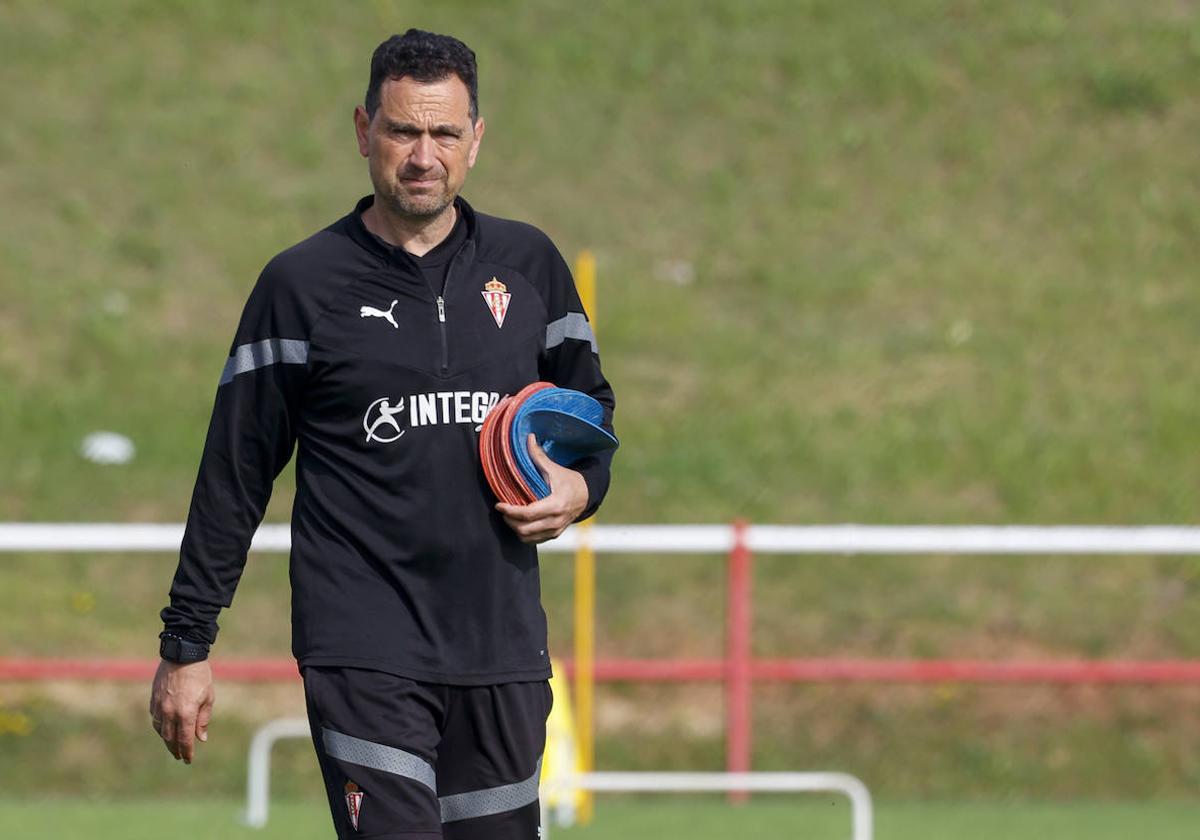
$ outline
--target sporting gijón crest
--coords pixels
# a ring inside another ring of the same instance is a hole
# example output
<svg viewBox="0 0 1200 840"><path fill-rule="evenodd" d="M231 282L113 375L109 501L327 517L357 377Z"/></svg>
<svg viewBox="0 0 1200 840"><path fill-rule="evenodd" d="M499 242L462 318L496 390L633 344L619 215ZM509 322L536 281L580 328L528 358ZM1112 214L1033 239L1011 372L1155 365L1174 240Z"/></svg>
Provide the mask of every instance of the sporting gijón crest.
<svg viewBox="0 0 1200 840"><path fill-rule="evenodd" d="M345 799L348 811L349 818L353 828L357 831L359 827L359 820L362 804L365 794L355 782L348 781L345 786Z"/></svg>
<svg viewBox="0 0 1200 840"><path fill-rule="evenodd" d="M508 292L505 284L494 277L485 284L482 294L490 312L497 324L498 328L502 328L512 294Z"/></svg>

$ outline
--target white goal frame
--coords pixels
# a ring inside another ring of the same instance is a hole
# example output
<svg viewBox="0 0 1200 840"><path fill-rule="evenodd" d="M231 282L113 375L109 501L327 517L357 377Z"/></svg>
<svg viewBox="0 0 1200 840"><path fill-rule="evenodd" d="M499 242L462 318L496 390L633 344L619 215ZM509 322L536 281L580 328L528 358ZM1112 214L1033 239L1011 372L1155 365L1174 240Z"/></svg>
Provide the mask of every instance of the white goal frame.
<svg viewBox="0 0 1200 840"><path fill-rule="evenodd" d="M593 772L567 776L543 787L542 793L568 793L575 790L599 792L652 793L755 792L832 792L846 795L851 805L852 840L873 840L873 802L868 789L862 781L849 774L832 772ZM249 749L247 781L247 803L243 818L245 824L254 828L265 828L269 815L270 769L272 748L280 740L290 738L311 738L309 723L306 718L281 718L266 723L254 732ZM547 838L551 832L543 805L542 837Z"/></svg>
<svg viewBox="0 0 1200 840"><path fill-rule="evenodd" d="M848 798L851 808L851 840L873 840L874 832L873 802L869 790L861 780L849 774L837 772L590 772L565 777L542 787L542 794L551 792L566 793L576 790L629 793L692 793L737 792L776 793L801 792L816 793L829 792L843 794ZM542 838L548 838L550 831L543 805Z"/></svg>

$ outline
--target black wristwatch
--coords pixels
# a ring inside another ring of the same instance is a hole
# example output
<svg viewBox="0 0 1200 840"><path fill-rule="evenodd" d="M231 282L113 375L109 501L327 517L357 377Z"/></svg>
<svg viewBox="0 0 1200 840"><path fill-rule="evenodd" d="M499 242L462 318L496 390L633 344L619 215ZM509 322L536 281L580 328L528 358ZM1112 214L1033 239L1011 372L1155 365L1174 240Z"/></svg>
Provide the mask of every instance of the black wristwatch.
<svg viewBox="0 0 1200 840"><path fill-rule="evenodd" d="M160 635L160 657L164 660L180 664L185 664L202 661L208 658L209 648L207 644L188 641L177 635L165 632Z"/></svg>

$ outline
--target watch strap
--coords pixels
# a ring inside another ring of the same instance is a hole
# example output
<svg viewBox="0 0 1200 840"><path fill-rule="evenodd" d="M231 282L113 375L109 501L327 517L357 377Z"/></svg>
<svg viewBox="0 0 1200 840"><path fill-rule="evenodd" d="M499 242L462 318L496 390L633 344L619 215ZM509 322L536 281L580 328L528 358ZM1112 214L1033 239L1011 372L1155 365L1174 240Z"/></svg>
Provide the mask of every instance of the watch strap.
<svg viewBox="0 0 1200 840"><path fill-rule="evenodd" d="M207 644L189 641L175 634L165 632L160 635L160 657L167 661L183 664L202 661L208 658L209 648Z"/></svg>

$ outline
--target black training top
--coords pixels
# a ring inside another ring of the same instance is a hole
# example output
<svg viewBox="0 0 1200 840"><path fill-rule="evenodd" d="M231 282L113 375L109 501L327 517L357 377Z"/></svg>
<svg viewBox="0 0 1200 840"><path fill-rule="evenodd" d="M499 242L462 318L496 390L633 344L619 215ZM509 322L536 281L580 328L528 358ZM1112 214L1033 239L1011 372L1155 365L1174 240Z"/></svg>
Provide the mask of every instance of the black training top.
<svg viewBox="0 0 1200 840"><path fill-rule="evenodd" d="M360 219L373 197L366 197L348 216L270 260L249 297L219 386L168 607L161 612L166 630L193 641L213 643L220 609L230 605L252 536L264 513L274 480L298 445L291 557L293 652L301 664L372 668L426 681L465 685L544 679L550 672L535 547L522 544L496 511L478 459L478 433L487 412L502 398L539 379L587 392L605 405L605 424L610 430L614 396L602 374L593 335L566 264L548 237L530 225L479 214L458 198L462 237L436 289L414 256L371 235ZM609 483L610 453L576 465L589 487L588 516L600 504Z"/></svg>

